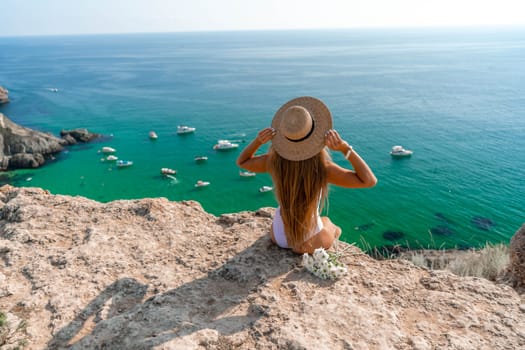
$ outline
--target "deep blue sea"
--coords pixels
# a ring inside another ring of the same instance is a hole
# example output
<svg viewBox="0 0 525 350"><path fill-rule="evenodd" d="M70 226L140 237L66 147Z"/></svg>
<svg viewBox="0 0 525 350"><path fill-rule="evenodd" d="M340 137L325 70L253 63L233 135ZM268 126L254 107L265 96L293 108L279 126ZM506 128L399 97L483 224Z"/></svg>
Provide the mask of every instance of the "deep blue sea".
<svg viewBox="0 0 525 350"><path fill-rule="evenodd" d="M525 220L525 28L465 28L457 29L393 29L187 33L40 37L0 37L0 84L9 90L11 102L0 107L0 111L21 125L58 135L61 129L84 127L107 136L102 142L72 147L42 168L2 173L2 183L45 188L55 194L82 195L98 201L162 196L172 200L197 200L213 215L277 205L272 193L259 193L259 187L272 184L268 174L259 174L254 178L241 178L234 162L241 149L220 153L211 149L218 139L238 140L242 148L261 129L269 125L276 110L289 99L306 94L320 98L332 109L335 127L369 164L380 182L373 189L351 189L331 188L328 215L343 228L342 240L375 246L399 244L413 248L481 246L488 242L507 242ZM134 161L134 166L121 170L111 163L101 161L101 146L115 147L118 158ZM388 154L392 146L398 144L415 151L411 158L394 159ZM194 134L183 136L175 134L179 123L198 128ZM177 169L176 180L160 176L161 167ZM210 186L198 189L193 186L198 179L211 182ZM207 163L195 164L194 156L208 155ZM348 165L341 154L332 154L337 164ZM155 142L147 137L151 129L160 136Z"/></svg>

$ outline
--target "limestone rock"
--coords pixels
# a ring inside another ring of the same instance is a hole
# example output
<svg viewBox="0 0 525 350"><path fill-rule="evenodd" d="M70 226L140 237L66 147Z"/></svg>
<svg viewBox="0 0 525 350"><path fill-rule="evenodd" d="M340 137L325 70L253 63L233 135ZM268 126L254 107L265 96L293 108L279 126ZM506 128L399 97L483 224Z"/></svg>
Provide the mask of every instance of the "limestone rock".
<svg viewBox="0 0 525 350"><path fill-rule="evenodd" d="M6 103L9 102L8 92L9 91L1 86L0 87L0 104Z"/></svg>
<svg viewBox="0 0 525 350"><path fill-rule="evenodd" d="M0 113L0 163L7 164L7 168L27 167L32 168L43 164L43 158L49 156L61 151L65 145L65 141L50 134L41 132L23 127L13 122L4 115Z"/></svg>
<svg viewBox="0 0 525 350"><path fill-rule="evenodd" d="M44 164L45 162L44 156L39 153L30 154L32 153L17 153L12 156L9 161L9 168L36 168Z"/></svg>
<svg viewBox="0 0 525 350"><path fill-rule="evenodd" d="M114 201L104 204L81 197L54 195L39 188L15 188L7 185L0 188L0 311L26 323L25 332L20 335L32 349L512 349L525 348L525 309L523 297L510 287L479 278L466 278L442 271L430 271L401 260L374 260L353 246L339 241L335 247L348 267L348 275L335 282L320 280L301 268L301 256L273 245L268 237L272 208L217 217L205 212L199 203L193 201L171 202L164 198Z"/></svg>
<svg viewBox="0 0 525 350"><path fill-rule="evenodd" d="M63 150L64 146L75 144L78 142L89 142L102 135L91 133L85 129L62 130L61 134L65 138L59 138L49 133L45 133L20 126L12 121L6 116L0 113L0 170L23 168L35 168L44 164L46 159Z"/></svg>
<svg viewBox="0 0 525 350"><path fill-rule="evenodd" d="M60 135L62 138L68 140L68 144L74 144L78 142L86 143L98 138L102 136L99 134L89 132L86 128L77 128L77 129L67 130L61 130Z"/></svg>
<svg viewBox="0 0 525 350"><path fill-rule="evenodd" d="M519 230L515 233L510 242L509 248L510 260L509 268L509 272L514 283L519 287L525 287L525 224L523 224Z"/></svg>

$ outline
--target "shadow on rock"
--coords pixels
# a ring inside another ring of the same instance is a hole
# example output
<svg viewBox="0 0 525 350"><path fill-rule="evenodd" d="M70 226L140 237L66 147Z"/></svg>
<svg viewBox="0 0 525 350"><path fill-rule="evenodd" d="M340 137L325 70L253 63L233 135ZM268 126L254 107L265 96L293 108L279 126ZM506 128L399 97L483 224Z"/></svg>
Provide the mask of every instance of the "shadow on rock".
<svg viewBox="0 0 525 350"><path fill-rule="evenodd" d="M209 272L205 277L197 279L171 290L153 296L145 301L141 300L148 287L133 279L121 279L110 285L82 311L78 315L72 322L58 332L48 344L48 349L101 349L148 349L180 337L206 329L216 330L220 335L231 335L251 326L264 315L264 310L251 302L246 298L272 279L292 270L300 261L297 255L273 246L268 237L263 236L218 268ZM106 302L111 299L114 305L108 312L105 319L101 313ZM85 323L89 318L95 323L90 331Z"/></svg>

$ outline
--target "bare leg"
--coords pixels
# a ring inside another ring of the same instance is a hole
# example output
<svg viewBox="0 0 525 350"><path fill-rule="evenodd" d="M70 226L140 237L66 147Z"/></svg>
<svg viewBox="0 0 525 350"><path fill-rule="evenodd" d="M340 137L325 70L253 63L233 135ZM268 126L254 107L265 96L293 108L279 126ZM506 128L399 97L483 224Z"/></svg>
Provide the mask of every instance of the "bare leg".
<svg viewBox="0 0 525 350"><path fill-rule="evenodd" d="M334 239L338 239L340 236L342 231L340 227L333 224L331 220L328 217L324 216L326 217L321 217L324 227L325 228L327 229L329 233L333 234L334 238Z"/></svg>
<svg viewBox="0 0 525 350"><path fill-rule="evenodd" d="M294 252L299 253L305 253L313 254L315 249L320 248L329 249L332 245L335 240L340 236L341 230L338 226L334 225L328 217L322 217L323 229L315 235L303 243L298 249L294 249Z"/></svg>

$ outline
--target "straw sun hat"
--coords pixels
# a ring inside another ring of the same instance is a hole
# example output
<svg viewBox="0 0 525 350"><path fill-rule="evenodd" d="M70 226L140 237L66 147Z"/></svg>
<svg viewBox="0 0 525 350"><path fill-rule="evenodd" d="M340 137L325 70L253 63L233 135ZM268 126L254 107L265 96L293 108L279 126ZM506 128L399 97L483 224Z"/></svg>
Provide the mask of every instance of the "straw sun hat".
<svg viewBox="0 0 525 350"><path fill-rule="evenodd" d="M321 151L325 145L325 135L328 130L332 129L332 120L331 113L326 105L319 99L312 97L298 97L287 102L277 111L272 121L271 126L275 129L276 133L272 140L273 149L282 157L289 160L296 161L304 160L312 157Z"/></svg>

